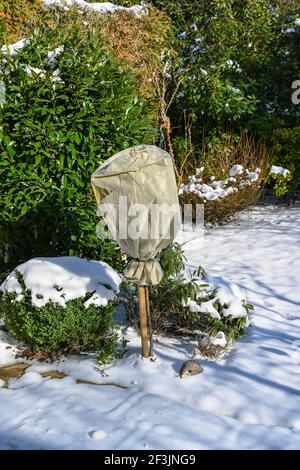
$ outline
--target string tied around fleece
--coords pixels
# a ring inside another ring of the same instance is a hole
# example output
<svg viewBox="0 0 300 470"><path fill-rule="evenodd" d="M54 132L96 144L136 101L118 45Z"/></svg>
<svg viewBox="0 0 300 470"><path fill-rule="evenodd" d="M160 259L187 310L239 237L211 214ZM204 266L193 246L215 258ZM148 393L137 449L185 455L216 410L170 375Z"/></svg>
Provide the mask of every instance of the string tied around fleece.
<svg viewBox="0 0 300 470"><path fill-rule="evenodd" d="M151 259L144 261L145 260L132 259L124 269L123 273L127 280L135 283L141 285L157 285L162 279L164 274L160 264L157 259Z"/></svg>

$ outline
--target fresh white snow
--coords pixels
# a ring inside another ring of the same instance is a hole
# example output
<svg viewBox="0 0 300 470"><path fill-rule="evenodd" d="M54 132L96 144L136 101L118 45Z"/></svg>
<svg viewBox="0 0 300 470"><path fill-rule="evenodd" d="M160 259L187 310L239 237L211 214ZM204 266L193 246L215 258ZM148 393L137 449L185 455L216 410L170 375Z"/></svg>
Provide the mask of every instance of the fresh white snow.
<svg viewBox="0 0 300 470"><path fill-rule="evenodd" d="M7 54L12 57L14 57L18 54L19 50L25 48L29 46L30 42L28 39L24 38L25 39L20 40L15 43L7 45L3 45L0 50L2 53Z"/></svg>
<svg viewBox="0 0 300 470"><path fill-rule="evenodd" d="M58 62L57 58L58 60L59 55L63 53L64 51L64 46L60 46L52 50L47 53L48 60L48 64L51 69L54 70L56 69Z"/></svg>
<svg viewBox="0 0 300 470"><path fill-rule="evenodd" d="M45 78L45 73L42 69L35 67L29 66L31 65L27 65L23 67L25 72L28 76L32 78L35 76L40 76L41 78Z"/></svg>
<svg viewBox="0 0 300 470"><path fill-rule="evenodd" d="M57 83L64 84L64 82L60 76L60 70L57 68L59 55L63 53L64 49L64 46L60 46L52 50L47 53L47 63L51 71L50 79L53 84ZM10 57L16 57L20 50L29 46L31 42L25 38L13 44L5 45L0 49L0 52L4 55L10 55ZM37 77L42 79L46 79L47 71L43 69L26 64L21 63L19 66L24 69L25 73L31 78L34 79ZM2 60L2 65L6 66L7 62L5 57Z"/></svg>
<svg viewBox="0 0 300 470"><path fill-rule="evenodd" d="M244 169L242 165L239 165L237 164L233 166L232 167L229 172L229 173L231 177L236 177L234 176L239 175L243 173Z"/></svg>
<svg viewBox="0 0 300 470"><path fill-rule="evenodd" d="M0 448L53 449L300 449L300 249L300 206L284 210L269 206L263 206L242 214L237 222L224 227L206 230L204 244L197 232L180 235L187 240L184 246L188 261L187 269L193 269L200 263L210 275L210 282L228 289L237 284L239 288L233 287L236 297L242 292L255 307L250 326L245 337L236 343L226 355L216 361L199 359L205 371L199 375L180 379L179 372L182 362L193 357L193 343L187 338L158 338L154 343L156 361L142 360L139 355L140 341L137 333L122 320L122 312L118 313L122 330L130 341L128 356L106 367L95 367L94 357L88 354L66 358L52 364L34 362L21 379L10 379L8 390L0 387ZM0 365L14 362L14 349L5 349L13 343L6 333L0 331ZM42 378L38 372L54 369L64 371L68 376L63 379ZM88 380L103 385L77 384L77 378Z"/></svg>
<svg viewBox="0 0 300 470"><path fill-rule="evenodd" d="M233 165L229 171L229 177L222 180L216 180L215 176L210 176L210 183L203 183L202 176L204 171L204 167L198 168L196 170L196 174L188 177L189 180L187 184L182 184L179 189L179 195L189 193L193 193L205 202L212 201L225 198L231 194L235 193L246 186L250 186L260 178L261 169L257 168L253 171L249 171L248 169L244 169L242 165Z"/></svg>
<svg viewBox="0 0 300 470"><path fill-rule="evenodd" d="M67 10L70 7L75 7L82 11L86 10L91 12L103 14L112 14L118 11L122 11L134 13L137 17L141 17L142 15L147 14L147 7L140 5L135 5L131 7L126 7L120 6L110 2L96 2L90 3L83 0L44 0L44 5L47 7L56 7L63 8Z"/></svg>
<svg viewBox="0 0 300 470"><path fill-rule="evenodd" d="M198 280L199 289L196 300L191 300L189 297L186 302L183 298L182 301L182 305L189 308L190 312L199 312L204 313L214 318L220 319L221 317L225 317L230 315L234 318L243 317L247 317L247 311L245 307L247 300L245 293L242 293L238 286L234 283L227 287L223 286L218 287L212 283L208 283L206 279L205 281ZM214 305L217 300L220 306L220 314ZM208 296L213 298L207 301L203 301L203 298Z"/></svg>
<svg viewBox="0 0 300 470"><path fill-rule="evenodd" d="M276 174L280 175L284 177L286 177L290 174L289 170L282 167L273 165L270 170L270 174Z"/></svg>
<svg viewBox="0 0 300 470"><path fill-rule="evenodd" d="M23 276L26 287L32 291L32 301L35 306L40 307L44 305L51 300L65 307L66 301L84 296L88 293L93 293L93 296L84 304L87 306L92 304L97 305L107 305L108 301L114 298L121 282L120 276L106 263L102 262L90 261L76 257L57 257L53 258L35 258L22 264L16 268ZM4 292L16 292L18 295L17 299L22 297L22 289L18 281L15 271L13 271L0 286L0 290Z"/></svg>
<svg viewBox="0 0 300 470"><path fill-rule="evenodd" d="M221 330L220 332L218 332L216 336L212 336L210 339L211 344L215 345L216 346L220 346L224 348L227 344L227 341L225 335Z"/></svg>
<svg viewBox="0 0 300 470"><path fill-rule="evenodd" d="M287 29L282 31L282 32L287 33L295 33L296 31L297 30L293 27L289 27L291 28L287 28Z"/></svg>

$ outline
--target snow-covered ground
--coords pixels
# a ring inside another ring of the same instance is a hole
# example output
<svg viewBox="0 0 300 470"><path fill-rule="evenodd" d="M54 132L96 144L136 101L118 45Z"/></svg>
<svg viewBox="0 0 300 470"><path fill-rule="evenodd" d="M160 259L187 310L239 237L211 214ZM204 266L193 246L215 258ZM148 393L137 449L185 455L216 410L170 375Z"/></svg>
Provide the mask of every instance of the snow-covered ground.
<svg viewBox="0 0 300 470"><path fill-rule="evenodd" d="M53 449L271 449L300 449L300 222L300 206L284 210L264 205L245 213L234 224L206 231L204 245L194 232L194 240L186 242L185 246L190 268L202 264L215 284L237 283L255 307L252 322L245 337L235 345L226 357L214 362L201 360L205 372L197 376L179 379L179 370L183 361L192 357L192 344L186 339L157 339L155 346L156 361L143 360L138 356L140 345L138 335L130 328L127 332L130 350L127 357L104 370L96 367L91 356L74 356L54 364L34 363L19 380L10 379L9 389L0 389L0 448ZM5 348L10 341L5 333L0 332L0 363L13 363L13 350ZM68 376L62 379L44 378L38 373L47 369L64 371ZM78 384L75 379L87 380L103 385Z"/></svg>

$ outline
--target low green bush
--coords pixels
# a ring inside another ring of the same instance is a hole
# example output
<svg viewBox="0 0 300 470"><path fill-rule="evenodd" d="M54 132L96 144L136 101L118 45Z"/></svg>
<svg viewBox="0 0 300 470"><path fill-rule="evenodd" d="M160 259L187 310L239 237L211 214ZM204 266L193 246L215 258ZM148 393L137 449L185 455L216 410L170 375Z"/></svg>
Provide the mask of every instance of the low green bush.
<svg viewBox="0 0 300 470"><path fill-rule="evenodd" d="M65 307L52 301L47 302L43 307L38 307L33 304L31 291L26 288L22 274L16 271L22 290L22 299L14 292L0 292L0 316L4 321L11 336L17 340L23 342L34 352L42 352L46 356L53 358L60 354L73 352L92 351L97 353L99 362L103 363L108 362L117 357L122 356L125 351L125 343L118 340L118 336L112 316L115 309L114 301L109 301L106 306L100 306L91 305L87 307L83 304L91 297L92 293L85 296L67 301Z"/></svg>
<svg viewBox="0 0 300 470"><path fill-rule="evenodd" d="M228 306L218 299L217 290L206 281L206 274L204 269L200 266L187 277L183 272L185 260L182 248L179 244L173 243L163 250L159 256L161 265L164 271L164 277L160 284L150 288L150 305L154 329L163 331L184 332L188 330L205 332L214 337L219 331L223 331L228 341L236 339L244 334L244 331L249 321L248 312L252 309L252 305L242 302L244 309L244 315L236 318L224 315L224 309ZM198 305L212 300L212 312L200 313L191 308L190 303L192 302ZM214 318L214 309L219 313L220 318Z"/></svg>
<svg viewBox="0 0 300 470"><path fill-rule="evenodd" d="M282 127L279 127L280 123L276 124L273 129L269 129L269 137L274 149L273 163L288 169L290 172L290 178L278 179L275 182L275 190L279 187L279 193L283 185L284 191L297 188L300 184L300 122L296 119L290 123L290 127L287 126L281 121Z"/></svg>
<svg viewBox="0 0 300 470"><path fill-rule="evenodd" d="M292 179L291 173L286 176L275 174L270 174L268 178L268 182L272 187L273 185L275 195L278 197L284 196L288 191L290 186L290 182Z"/></svg>
<svg viewBox="0 0 300 470"><path fill-rule="evenodd" d="M243 335L249 323L249 313L253 306L240 299L239 309L243 310L243 314L239 316L226 315L226 309L230 306L219 299L218 290L206 281L206 273L200 266L188 277L184 274L185 260L181 246L174 242L160 253L159 259L165 275L159 285L149 287L149 296L152 330L158 334L175 334L199 336L203 333L209 337L214 337L220 332L224 333L227 341L232 341ZM125 297L128 316L137 325L138 308L135 286L130 286ZM211 310L201 313L198 308L191 308L205 303L211 301Z"/></svg>

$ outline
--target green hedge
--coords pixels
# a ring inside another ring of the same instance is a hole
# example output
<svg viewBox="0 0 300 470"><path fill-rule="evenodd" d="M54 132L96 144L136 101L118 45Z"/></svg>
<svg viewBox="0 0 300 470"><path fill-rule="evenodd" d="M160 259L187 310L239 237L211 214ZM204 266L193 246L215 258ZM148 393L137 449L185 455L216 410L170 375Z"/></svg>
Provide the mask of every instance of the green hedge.
<svg viewBox="0 0 300 470"><path fill-rule="evenodd" d="M99 259L104 259L115 267L120 267L120 255L115 245L110 242L99 242L95 234L96 218L94 197L91 190L90 179L92 173L102 161L126 147L142 143L154 143L157 132L152 120L153 108L137 96L137 83L132 73L116 62L110 54L103 51L101 39L94 31L89 32L88 37L83 40L75 26L65 29L58 24L53 30L44 26L36 26L31 38L30 46L22 49L14 58L1 54L0 60L5 62L0 75L6 86L6 103L0 109L0 150L1 154L0 173L1 184L0 195L0 260L2 272L33 256L74 255ZM56 63L49 64L47 53L60 45L65 49L57 56ZM35 68L26 71L26 65Z"/></svg>
<svg viewBox="0 0 300 470"><path fill-rule="evenodd" d="M300 14L298 2L287 2L280 0L212 0L197 2L193 0L181 0L177 2L170 0L153 0L154 4L165 11L172 18L178 41L173 45L177 50L179 59L173 66L178 79L182 80L180 88L171 110L174 131L173 136L184 136L184 113L191 118L192 141L195 148L204 140L209 143L212 133L217 136L228 129L238 134L243 130L250 132L274 150L274 163L286 166L295 173L295 184L300 183L300 169L298 129L300 125L299 107L292 103L292 83L299 78L300 62L299 51L300 29Z"/></svg>

